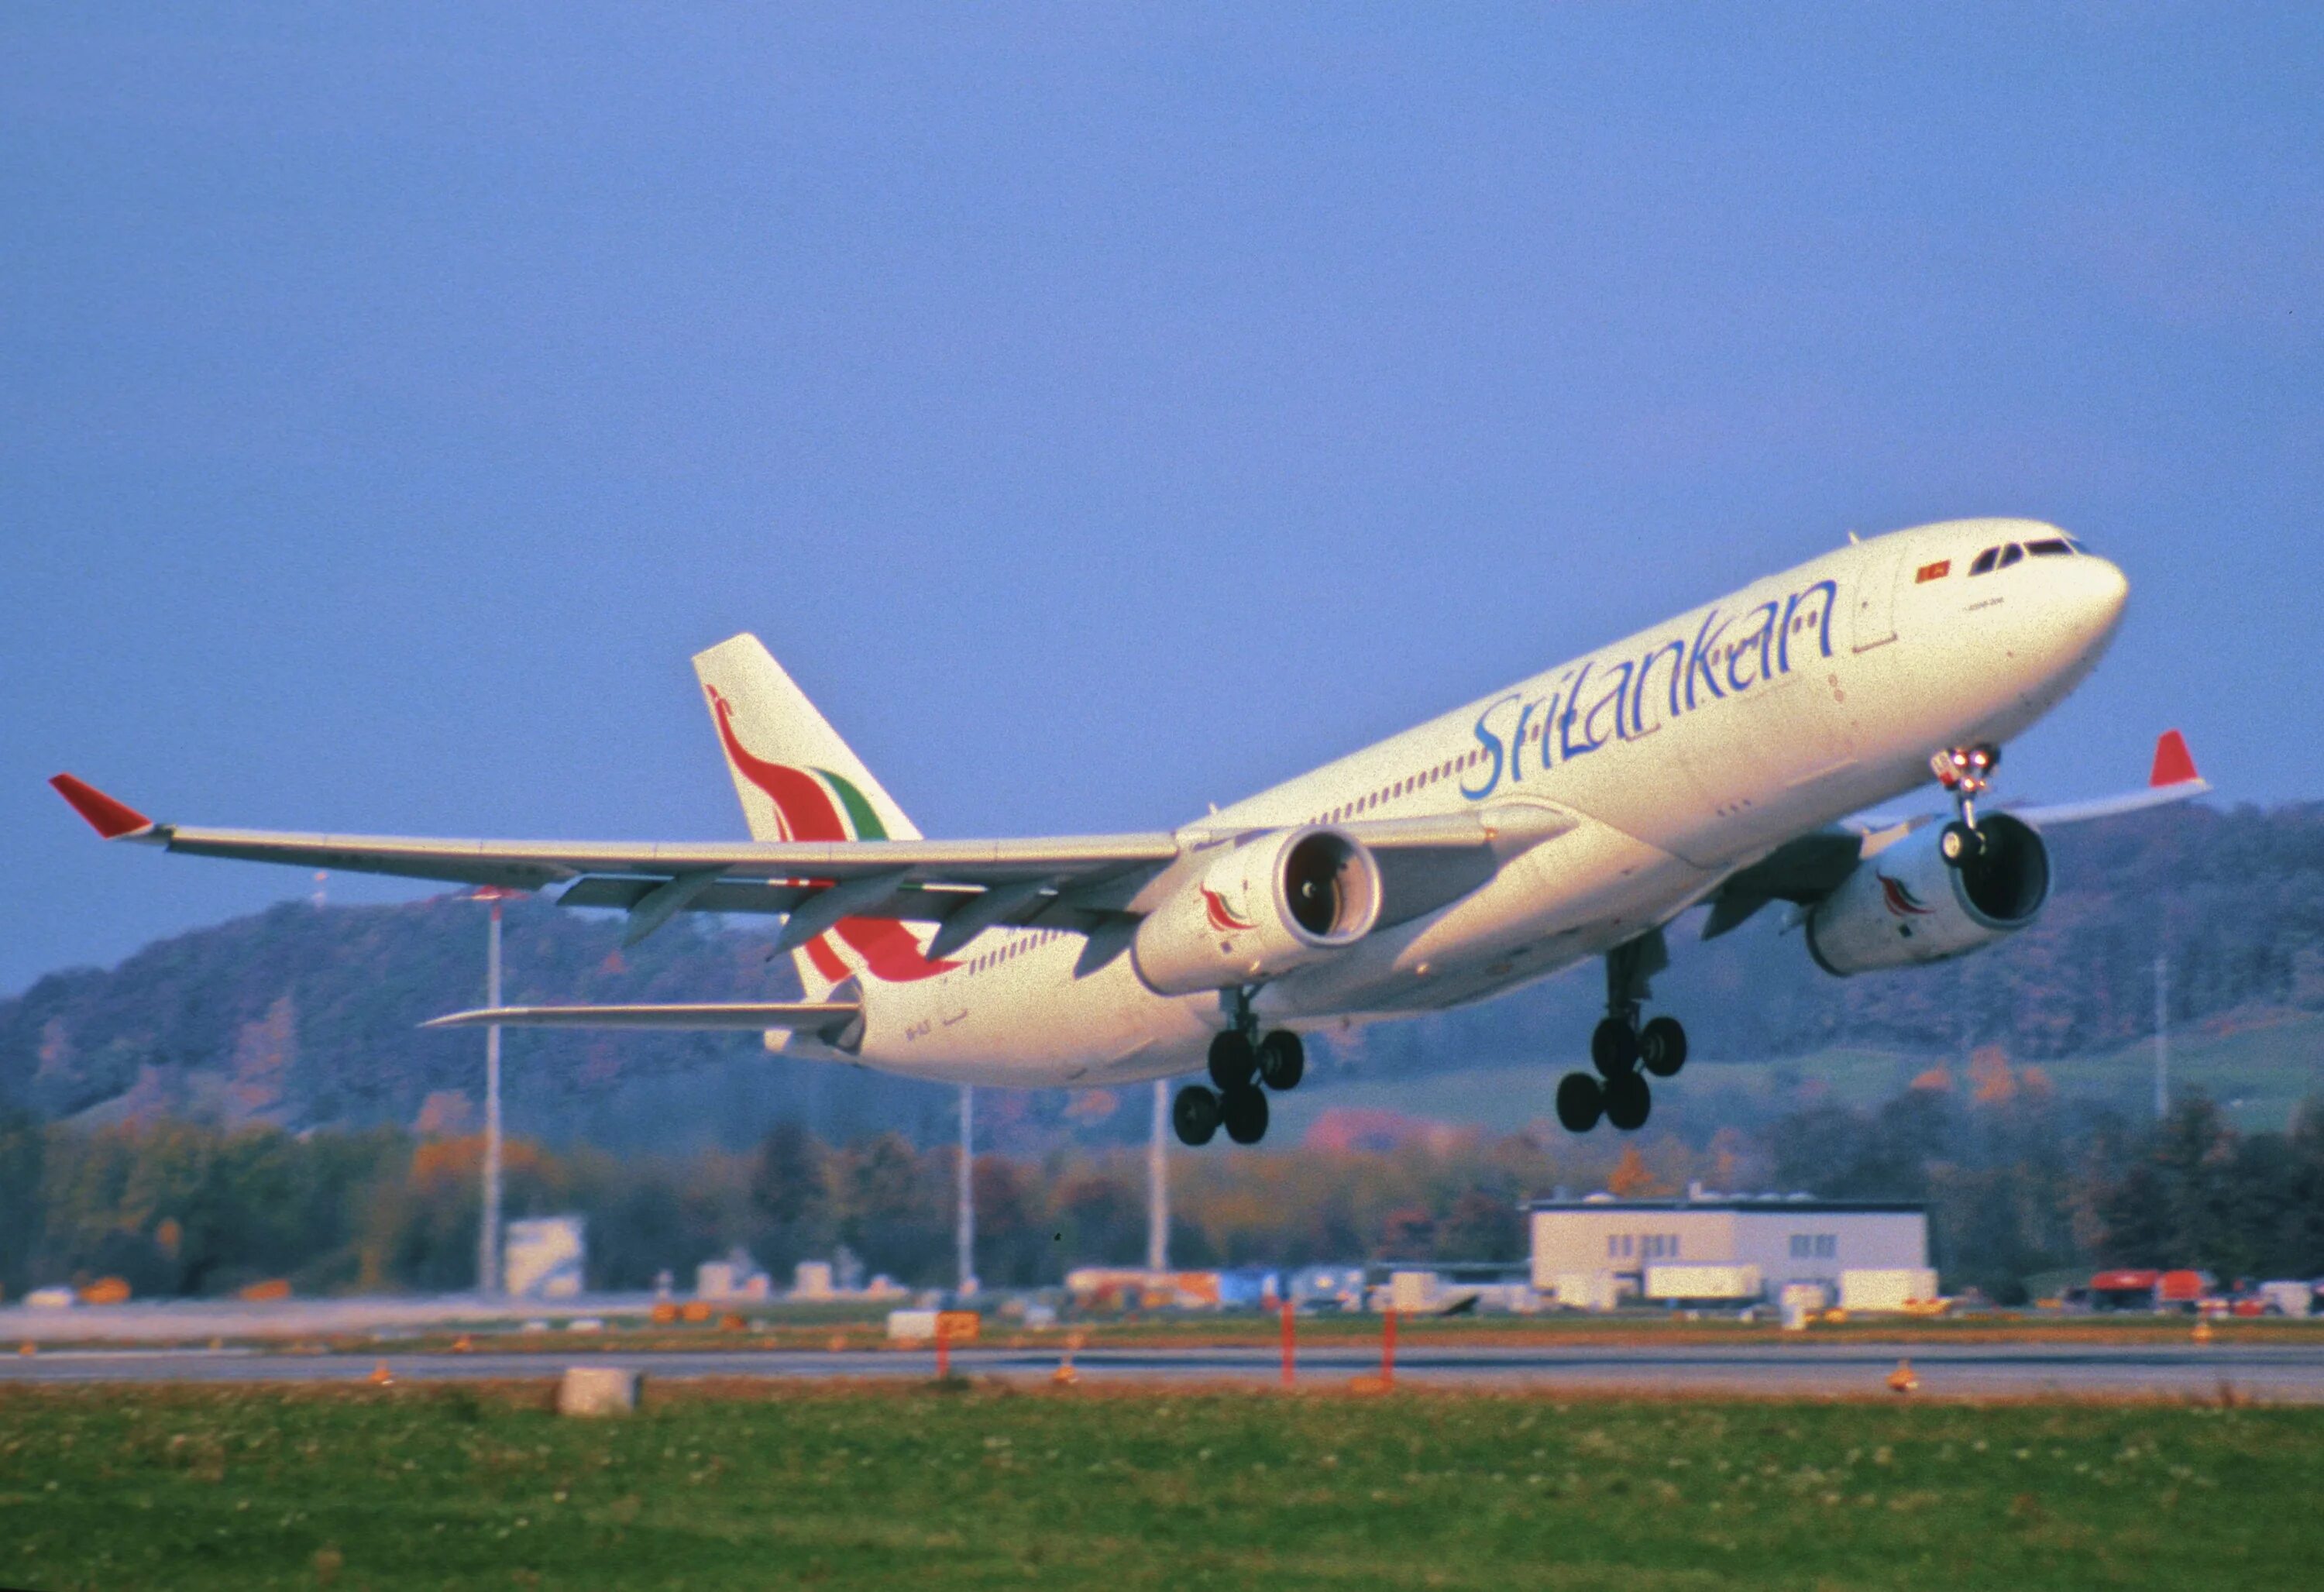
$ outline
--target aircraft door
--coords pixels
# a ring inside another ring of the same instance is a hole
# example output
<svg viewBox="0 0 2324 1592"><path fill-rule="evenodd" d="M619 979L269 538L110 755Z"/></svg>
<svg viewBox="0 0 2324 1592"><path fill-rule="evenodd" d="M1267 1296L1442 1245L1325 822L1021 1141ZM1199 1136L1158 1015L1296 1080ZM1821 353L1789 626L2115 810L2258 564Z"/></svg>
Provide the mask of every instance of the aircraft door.
<svg viewBox="0 0 2324 1592"><path fill-rule="evenodd" d="M1895 640L1895 595L1907 548L1900 541L1885 546L1878 544L1864 550L1855 586L1852 638L1853 651L1862 653Z"/></svg>

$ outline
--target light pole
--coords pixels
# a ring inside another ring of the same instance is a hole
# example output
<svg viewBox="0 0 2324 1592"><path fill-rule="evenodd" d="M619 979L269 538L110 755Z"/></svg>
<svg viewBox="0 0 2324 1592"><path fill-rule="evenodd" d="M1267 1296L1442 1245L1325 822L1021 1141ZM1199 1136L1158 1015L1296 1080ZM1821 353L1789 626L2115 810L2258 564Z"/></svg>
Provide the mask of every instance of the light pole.
<svg viewBox="0 0 2324 1592"><path fill-rule="evenodd" d="M960 1138L957 1165L956 1212L957 1292L963 1300L973 1295L977 1288L973 1260L974 1217L973 1182L973 1087L964 1083L960 1090Z"/></svg>
<svg viewBox="0 0 2324 1592"><path fill-rule="evenodd" d="M1158 1079L1154 1081L1152 1092L1152 1119L1148 1157L1149 1221L1147 1249L1147 1270L1157 1278L1167 1267L1167 1235L1169 1218L1167 1161L1166 1127L1168 1116L1167 1081Z"/></svg>
<svg viewBox="0 0 2324 1592"><path fill-rule="evenodd" d="M484 1150L483 1173L483 1211L479 1239L478 1293L489 1298L502 1292L500 1246L502 1180L501 1026L493 1024L487 1026ZM509 893L495 887L482 887L470 898L488 903L489 912L486 1004L496 1010L502 1004L502 935L503 903Z"/></svg>

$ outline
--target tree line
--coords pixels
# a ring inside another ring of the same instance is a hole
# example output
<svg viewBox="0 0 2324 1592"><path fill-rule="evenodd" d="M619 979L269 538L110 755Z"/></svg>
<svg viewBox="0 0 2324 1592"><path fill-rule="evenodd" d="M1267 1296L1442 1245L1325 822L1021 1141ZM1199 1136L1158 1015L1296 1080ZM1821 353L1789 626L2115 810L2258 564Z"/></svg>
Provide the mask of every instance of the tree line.
<svg viewBox="0 0 2324 1592"><path fill-rule="evenodd" d="M1368 1260L1519 1260L1525 1253L1524 1200L1604 1187L1630 1195L1676 1195L1690 1185L1925 1201L1944 1284L2015 1302L2043 1272L2100 1265L2195 1265L2226 1277L2324 1276L2324 1101L2310 1101L2285 1133L2241 1133L2201 1094L2185 1095L2159 1123L2031 1091L1998 1101L1914 1087L1870 1109L1811 1103L1754 1132L1727 1127L1699 1146L1674 1136L1628 1144L1528 1135L1446 1136L1397 1149L1184 1155L1175 1159L1169 1256L1177 1266ZM377 1129L304 1134L173 1122L97 1128L45 1123L21 1112L0 1117L0 1290L122 1276L140 1296L222 1295L260 1280L285 1278L301 1293L457 1290L473 1284L477 1250L479 1141ZM632 1158L512 1141L505 1159L509 1215L577 1212L587 1219L589 1286L632 1291L742 1246L782 1279L795 1262L849 1250L868 1268L918 1287L953 1281L955 1147L922 1147L892 1131L832 1144L787 1121L750 1151ZM1137 1150L1062 1147L1046 1155L976 1157L977 1273L988 1285L1051 1285L1075 1264L1138 1264L1146 1247L1145 1161Z"/></svg>

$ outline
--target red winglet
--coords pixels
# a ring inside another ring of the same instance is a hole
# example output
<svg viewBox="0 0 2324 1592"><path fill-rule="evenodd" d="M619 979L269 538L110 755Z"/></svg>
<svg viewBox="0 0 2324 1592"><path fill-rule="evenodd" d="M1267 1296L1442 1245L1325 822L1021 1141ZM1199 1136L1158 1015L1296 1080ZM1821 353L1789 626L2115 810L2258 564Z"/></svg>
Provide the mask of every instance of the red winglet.
<svg viewBox="0 0 2324 1592"><path fill-rule="evenodd" d="M49 782L105 840L119 838L153 828L152 822L141 813L68 773L60 773Z"/></svg>
<svg viewBox="0 0 2324 1592"><path fill-rule="evenodd" d="M2183 736L2180 731L2173 729L2163 733L2158 740L2149 785L2157 787L2193 781L2200 777Z"/></svg>

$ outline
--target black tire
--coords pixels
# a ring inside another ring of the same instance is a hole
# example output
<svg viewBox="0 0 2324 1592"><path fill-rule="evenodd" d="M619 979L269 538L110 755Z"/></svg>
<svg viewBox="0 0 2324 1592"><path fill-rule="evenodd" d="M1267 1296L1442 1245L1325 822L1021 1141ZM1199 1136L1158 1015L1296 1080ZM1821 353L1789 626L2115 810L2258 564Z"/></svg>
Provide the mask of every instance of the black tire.
<svg viewBox="0 0 2324 1592"><path fill-rule="evenodd" d="M1208 1054L1208 1073L1214 1086L1223 1094L1250 1086L1256 1065L1256 1057L1252 1044L1247 1036L1238 1030L1230 1029L1216 1035L1211 1044Z"/></svg>
<svg viewBox="0 0 2324 1592"><path fill-rule="evenodd" d="M1576 1135L1589 1133L1599 1122L1604 1109L1603 1090L1598 1080L1588 1073L1576 1072L1568 1074L1561 1081L1556 1094L1556 1113L1561 1125L1568 1131Z"/></svg>
<svg viewBox="0 0 2324 1592"><path fill-rule="evenodd" d="M1209 1143L1220 1126L1222 1114L1220 1099L1212 1090L1198 1084L1183 1087L1174 1099L1172 1109L1173 1127L1180 1142L1191 1146L1199 1146Z"/></svg>
<svg viewBox="0 0 2324 1592"><path fill-rule="evenodd" d="M1688 1041L1683 1027L1675 1018L1662 1015L1647 1022L1639 1035L1639 1061L1646 1071L1657 1077L1666 1078L1675 1075L1685 1063L1688 1054Z"/></svg>
<svg viewBox="0 0 2324 1592"><path fill-rule="evenodd" d="M1651 1111L1651 1092L1645 1078L1635 1071L1609 1080L1604 1088L1606 1119L1621 1132L1634 1132L1644 1126Z"/></svg>
<svg viewBox="0 0 2324 1592"><path fill-rule="evenodd" d="M1257 1087L1247 1086L1226 1093L1221 1100L1221 1117L1230 1138L1239 1145L1256 1145L1264 1137L1268 1123L1268 1107L1266 1095Z"/></svg>
<svg viewBox="0 0 2324 1592"><path fill-rule="evenodd" d="M1984 837L1963 822L1957 820L1948 823L1941 833L1939 845L1940 856L1950 867L1960 868L1981 853L1984 848Z"/></svg>
<svg viewBox="0 0 2324 1592"><path fill-rule="evenodd" d="M1305 1065L1304 1044L1297 1034L1286 1030L1277 1030L1267 1035L1257 1048L1257 1067L1259 1077L1268 1089L1277 1091L1287 1091L1296 1087L1304 1076Z"/></svg>
<svg viewBox="0 0 2324 1592"><path fill-rule="evenodd" d="M1629 1023L1615 1017L1608 1017L1598 1025L1592 1035L1591 1047L1592 1063L1600 1076L1609 1079L1634 1072L1638 1063L1638 1037Z"/></svg>

